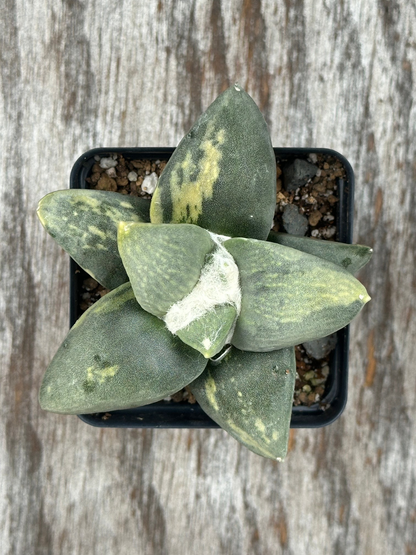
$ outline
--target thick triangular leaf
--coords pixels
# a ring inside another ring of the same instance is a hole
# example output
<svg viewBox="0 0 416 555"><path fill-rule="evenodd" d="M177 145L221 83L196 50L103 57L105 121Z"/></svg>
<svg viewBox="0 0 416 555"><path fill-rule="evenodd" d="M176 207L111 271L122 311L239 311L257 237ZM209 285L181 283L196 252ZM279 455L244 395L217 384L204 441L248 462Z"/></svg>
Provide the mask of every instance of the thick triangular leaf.
<svg viewBox="0 0 416 555"><path fill-rule="evenodd" d="M239 269L242 298L241 310L231 343L242 350L255 351L269 351L295 345L329 335L348 324L358 313L370 298L363 285L344 269L332 263L312 255L274 243L241 238L235 238L224 242L224 246L232 255Z"/></svg>
<svg viewBox="0 0 416 555"><path fill-rule="evenodd" d="M43 409L53 412L68 414L92 413L131 408L155 402L179 390L199 375L206 366L206 359L169 332L162 321L142 309L136 301L131 286L127 283L108 294L91 307L73 326L45 373L40 392L40 404Z"/></svg>
<svg viewBox="0 0 416 555"><path fill-rule="evenodd" d="M231 87L218 97L200 117L191 130L182 140L172 155L161 176L151 204L151 223L193 223L222 235L266 239L273 221L276 199L276 162L267 126L255 102L239 85Z"/></svg>
<svg viewBox="0 0 416 555"><path fill-rule="evenodd" d="M199 279L201 270L204 265L206 256L214 248L215 244L210 235L206 230L193 225L141 224L122 222L119 227L118 240L119 251L138 302L144 309L160 318L164 316L171 306L190 293Z"/></svg>
<svg viewBox="0 0 416 555"><path fill-rule="evenodd" d="M370 261L373 251L370 247L356 244L349 244L312 238L295 236L290 234L271 231L267 240L276 243L305 252L329 261L342 267L352 274L355 274Z"/></svg>
<svg viewBox="0 0 416 555"><path fill-rule="evenodd" d="M215 355L224 347L237 316L237 312L235 307L231 305L220 305L214 307L201 317L191 322L188 326L177 331L176 334L182 341L200 352L206 358L210 358Z"/></svg>
<svg viewBox="0 0 416 555"><path fill-rule="evenodd" d="M189 387L204 411L225 430L252 451L264 457L282 460L286 457L292 408L296 370L294 347L266 353L243 352L233 348L222 363L216 367L210 363L205 370Z"/></svg>
<svg viewBox="0 0 416 555"><path fill-rule="evenodd" d="M149 222L149 201L144 199L121 195L115 192L76 189L53 192L47 195L40 201L37 212L39 219L47 231L68 254L88 273L106 288L113 289L129 280L119 256L117 245L117 232L118 222L123 221Z"/></svg>

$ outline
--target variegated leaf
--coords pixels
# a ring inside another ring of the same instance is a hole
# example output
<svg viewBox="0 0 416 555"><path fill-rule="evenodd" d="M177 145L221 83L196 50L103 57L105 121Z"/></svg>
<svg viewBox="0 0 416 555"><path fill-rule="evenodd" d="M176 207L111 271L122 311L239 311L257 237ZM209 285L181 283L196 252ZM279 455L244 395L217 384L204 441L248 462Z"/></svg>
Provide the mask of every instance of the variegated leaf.
<svg viewBox="0 0 416 555"><path fill-rule="evenodd" d="M269 241L302 251L329 261L342 267L352 274L355 274L370 261L373 251L370 247L356 244L349 244L306 237L300 237L284 233L271 231L268 238Z"/></svg>
<svg viewBox="0 0 416 555"><path fill-rule="evenodd" d="M129 281L117 249L117 228L120 221L126 221L145 222L149 221L149 201L144 199L121 195L113 192L78 189L73 189L53 192L47 195L40 201L37 212L39 218L42 224L48 232L57 242L85 271L105 287L111 289Z"/></svg>
<svg viewBox="0 0 416 555"><path fill-rule="evenodd" d="M267 125L255 102L237 83L219 96L200 117L187 135L182 139L162 173L151 203L151 223L193 223L221 235L251 237L266 240L273 220L276 198L276 162Z"/></svg>
<svg viewBox="0 0 416 555"><path fill-rule="evenodd" d="M154 402L176 392L198 376L206 366L206 359L169 332L162 321L145 311L138 305L130 284L126 283L102 298L83 314L70 331L46 371L40 390L40 404L44 410L67 414L81 414L132 408Z"/></svg>
<svg viewBox="0 0 416 555"><path fill-rule="evenodd" d="M266 353L243 352L233 348L222 363L216 367L210 363L205 370L189 387L204 411L225 430L252 451L264 457L283 460L286 456L291 418L296 370L294 347Z"/></svg>
<svg viewBox="0 0 416 555"><path fill-rule="evenodd" d="M252 351L269 351L295 345L328 335L347 325L370 299L364 286L347 271L332 263L312 255L274 243L242 238L234 238L225 242L224 246L232 255L239 269L242 298L241 310L231 343L240 349Z"/></svg>

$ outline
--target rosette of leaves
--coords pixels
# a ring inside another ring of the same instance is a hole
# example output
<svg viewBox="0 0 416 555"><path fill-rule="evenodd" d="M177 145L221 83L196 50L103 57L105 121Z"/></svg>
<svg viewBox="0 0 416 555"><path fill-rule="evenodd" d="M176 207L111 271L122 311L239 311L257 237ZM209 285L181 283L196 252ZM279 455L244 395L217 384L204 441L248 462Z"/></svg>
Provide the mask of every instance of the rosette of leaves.
<svg viewBox="0 0 416 555"><path fill-rule="evenodd" d="M40 404L44 410L67 414L95 413L136 407L158 401L188 386L205 412L224 429L258 455L281 460L286 455L296 371L294 345L329 335L348 324L369 299L366 289L352 275L370 259L372 249L269 233L274 216L276 192L276 163L266 123L252 98L236 84L217 98L178 145L161 176L150 206L145 200L102 191L70 190L53 192L39 201L38 216L46 229L83 269L111 291L85 312L69 332L45 373L40 390ZM233 346L220 364L214 364L211 359L229 345Z"/></svg>

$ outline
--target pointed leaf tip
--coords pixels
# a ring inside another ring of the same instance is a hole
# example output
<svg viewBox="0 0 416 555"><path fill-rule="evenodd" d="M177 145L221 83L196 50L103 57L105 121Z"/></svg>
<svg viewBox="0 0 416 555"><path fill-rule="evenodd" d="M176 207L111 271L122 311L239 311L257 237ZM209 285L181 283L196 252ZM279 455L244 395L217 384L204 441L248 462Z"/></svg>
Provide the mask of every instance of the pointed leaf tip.
<svg viewBox="0 0 416 555"><path fill-rule="evenodd" d="M367 292L366 293L359 296L360 300L362 301L363 305L367 304L371 299L371 298Z"/></svg>

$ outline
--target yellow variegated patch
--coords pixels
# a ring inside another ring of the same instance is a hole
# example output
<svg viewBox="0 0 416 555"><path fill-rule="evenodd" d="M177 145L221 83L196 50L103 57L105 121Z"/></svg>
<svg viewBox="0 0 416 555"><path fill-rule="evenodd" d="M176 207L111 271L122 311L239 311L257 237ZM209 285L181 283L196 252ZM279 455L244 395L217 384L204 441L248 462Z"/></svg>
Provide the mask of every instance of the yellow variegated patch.
<svg viewBox="0 0 416 555"><path fill-rule="evenodd" d="M214 411L218 411L219 407L216 398L216 394L217 388L214 379L208 369L206 372L206 376L204 376L204 382L203 384L205 395L210 405ZM196 389L195 383L193 384L194 391Z"/></svg>
<svg viewBox="0 0 416 555"><path fill-rule="evenodd" d="M105 381L114 377L119 369L119 366L115 365L116 366L110 366L102 368L97 367L93 366L87 368L87 376L86 380L91 384L96 381L100 384L103 384Z"/></svg>
<svg viewBox="0 0 416 555"><path fill-rule="evenodd" d="M189 150L185 155L185 159L176 161L171 170L170 190L172 201L172 221L196 224L202 213L203 201L212 199L214 186L218 178L220 170L220 162L222 157L221 146L224 141L225 129L215 130L213 123L210 123L199 147L202 154L196 165ZM163 210L159 195L161 190L156 190L156 196L151 206L151 217L152 223L163 223Z"/></svg>

